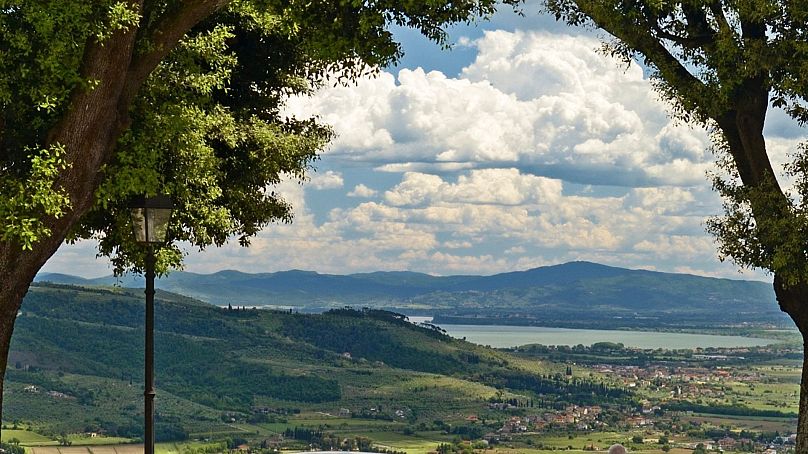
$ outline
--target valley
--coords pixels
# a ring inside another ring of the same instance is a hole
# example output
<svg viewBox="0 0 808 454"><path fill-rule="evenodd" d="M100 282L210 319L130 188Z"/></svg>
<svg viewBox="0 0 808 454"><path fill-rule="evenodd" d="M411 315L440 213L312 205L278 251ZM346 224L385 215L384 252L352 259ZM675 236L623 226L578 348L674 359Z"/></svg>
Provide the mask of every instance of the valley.
<svg viewBox="0 0 808 454"><path fill-rule="evenodd" d="M534 344L496 350L448 336L437 326L412 324L402 314L374 309L339 308L320 314L303 314L293 311L214 306L160 290L157 305L157 435L164 452L219 452L226 443L232 448L244 445L257 452L284 449L332 448L424 453L480 450L535 453L559 450L589 451L618 441L642 452L694 452L701 446L736 451L770 449L786 453L796 424L796 407L802 351L794 342L793 332L764 328L724 328L730 332L772 339L757 346L740 345L695 349L639 349L612 342L552 346ZM40 283L32 288L17 322L4 398L3 441L18 440L30 453L91 452L96 445L130 448L142 434L142 291L119 288L92 288Z"/></svg>

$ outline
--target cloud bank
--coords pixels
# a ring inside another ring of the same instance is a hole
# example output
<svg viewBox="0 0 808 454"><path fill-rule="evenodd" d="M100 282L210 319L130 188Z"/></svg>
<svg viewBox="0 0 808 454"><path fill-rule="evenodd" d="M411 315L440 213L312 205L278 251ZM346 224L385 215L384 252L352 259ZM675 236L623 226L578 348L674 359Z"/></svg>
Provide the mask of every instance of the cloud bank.
<svg viewBox="0 0 808 454"><path fill-rule="evenodd" d="M502 272L574 260L588 260L620 266L733 277L740 277L732 265L718 263L713 240L703 231L705 217L720 213L720 201L710 188L705 175L713 160L705 131L670 121L667 111L636 64L624 66L596 51L601 44L590 36L540 32L493 30L463 44L476 49L476 57L455 77L411 67L358 81L355 86L323 88L310 97L290 99L287 114L305 117L315 115L333 127L338 137L321 159L325 171L314 174L306 185L283 183L277 189L295 206L296 218L292 225L271 225L246 250L233 244L188 256L188 270L208 272L229 268L255 272L297 268L336 273L377 270L413 270L439 274ZM783 162L803 133L776 114L768 131L775 161ZM71 254L70 248L48 265L57 270ZM766 278L754 273L746 277Z"/></svg>
<svg viewBox="0 0 808 454"><path fill-rule="evenodd" d="M390 172L419 171L444 172L471 168L514 167L528 170L533 174L585 184L612 185L629 187L669 185L686 186L701 184L711 161L705 132L672 123L666 115L666 105L654 94L639 65L619 66L613 59L595 52L600 43L591 37L503 31L489 31L473 44L480 50L474 63L464 68L460 78L450 78L438 72L404 69L395 76L384 72L378 78L361 80L357 86L330 88L310 98L299 98L290 103L290 113L305 116L317 112L323 120L333 125L339 136L327 155L329 159L359 162Z"/></svg>

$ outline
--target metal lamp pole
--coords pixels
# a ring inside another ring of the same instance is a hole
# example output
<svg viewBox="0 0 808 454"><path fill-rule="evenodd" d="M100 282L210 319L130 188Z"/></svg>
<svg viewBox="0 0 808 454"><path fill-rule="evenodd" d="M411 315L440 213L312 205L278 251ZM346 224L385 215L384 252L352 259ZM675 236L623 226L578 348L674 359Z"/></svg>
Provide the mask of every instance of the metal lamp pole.
<svg viewBox="0 0 808 454"><path fill-rule="evenodd" d="M155 441L154 428L154 399L155 395L154 386L154 299L155 291L154 287L155 275L155 258L153 246L149 245L146 258L145 267L145 278L146 282L145 294L146 298L145 319L145 372L144 407L144 444L145 454L154 454Z"/></svg>
<svg viewBox="0 0 808 454"><path fill-rule="evenodd" d="M173 204L169 196L162 195L154 197L139 197L131 201L130 206L133 231L136 241L146 245L145 272L145 297L146 301L145 314L145 358L144 375L145 379L144 394L144 448L145 454L154 454L155 441L154 420L154 400L155 396L154 383L154 324L155 268L156 262L155 247L165 243Z"/></svg>

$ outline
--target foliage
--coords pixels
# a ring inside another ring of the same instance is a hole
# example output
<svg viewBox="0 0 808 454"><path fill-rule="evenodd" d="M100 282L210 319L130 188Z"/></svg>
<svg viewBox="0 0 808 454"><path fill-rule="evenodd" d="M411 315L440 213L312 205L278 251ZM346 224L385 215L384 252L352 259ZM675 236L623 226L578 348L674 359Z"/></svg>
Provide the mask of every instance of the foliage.
<svg viewBox="0 0 808 454"><path fill-rule="evenodd" d="M581 405L593 405L619 401L630 395L626 390L610 386L605 383L576 378L572 379L565 378L559 374L555 375L540 375L519 371L509 370L511 371L499 371L494 374L480 374L479 379L484 382L500 387L529 390L539 395L564 395L569 396L571 400Z"/></svg>
<svg viewBox="0 0 808 454"><path fill-rule="evenodd" d="M744 91L750 78L762 77L767 79L774 94L774 105L787 107L789 113L802 123L806 121L805 110L806 94L800 59L808 49L804 41L805 31L803 26L806 13L803 7L775 1L754 1L737 4L729 2L668 2L644 1L632 2L572 0L548 0L545 7L557 17L573 25L594 25L611 33L615 39L604 47L607 52L626 61L637 59L649 66L656 87L673 105L673 112L678 118L707 125L737 106L739 92Z"/></svg>
<svg viewBox="0 0 808 454"><path fill-rule="evenodd" d="M808 233L808 207L806 203L808 186L797 184L796 193L791 195L784 206L775 188L777 183L770 176L761 187L744 186L736 170L727 160L719 160L719 168L724 172L712 174L713 187L723 198L724 216L708 219L707 229L719 239L718 250L721 258L730 258L740 266L768 270L777 274L790 284L797 284L804 276L808 276L808 257L804 241ZM803 180L808 178L804 143L797 152L792 155L793 161L786 164L787 177Z"/></svg>
<svg viewBox="0 0 808 454"><path fill-rule="evenodd" d="M697 404L685 401L678 401L665 404L664 409L668 411L690 411L698 413L717 414L723 415L742 416L770 417L787 418L794 418L797 414L773 410L761 410L735 405L715 405L717 404L705 405Z"/></svg>
<svg viewBox="0 0 808 454"><path fill-rule="evenodd" d="M287 438L297 440L305 441L309 447L331 451L336 450L369 452L395 454L402 454L405 452L382 447L375 446L370 438L358 436L347 438L341 435L337 435L314 429L294 427L286 429L283 435Z"/></svg>
<svg viewBox="0 0 808 454"><path fill-rule="evenodd" d="M3 451L7 454L25 454L25 448L19 445L19 442L13 442L8 443L0 442L0 451Z"/></svg>
<svg viewBox="0 0 808 454"><path fill-rule="evenodd" d="M375 320L384 320L389 323L391 319L397 324L408 323L395 318L382 319L378 314L382 311L370 311L366 312L341 310L329 312L318 318L292 318L281 328L284 334L300 338L316 346L340 353L346 352L354 356L385 363L391 366L427 372L448 373L470 370L468 358L461 355L456 356L446 352L425 349L399 338L396 332L388 329L384 323L374 323ZM422 329L423 335L433 336L434 331ZM443 339L449 337L442 334Z"/></svg>
<svg viewBox="0 0 808 454"><path fill-rule="evenodd" d="M73 208L70 201L95 193L92 209L77 222L70 220L73 229L69 239L97 238L101 254L111 256L117 272L143 267L143 253L130 238L127 202L132 195L170 193L175 204L170 240L186 242L200 248L222 244L233 236L243 245L270 222L291 220L291 206L271 188L287 178L304 182L316 156L333 136L329 128L309 118L288 118L283 104L290 95L305 94L323 83L347 83L397 61L403 53L388 28L393 25L414 28L436 43L445 43L445 26L494 13L495 1L363 2L336 0L293 2L285 0L230 0L220 9L207 6L213 2L145 2L141 5L117 0L27 2L16 0L0 0L0 219L0 239L28 250L52 233L47 224ZM53 134L71 112L71 101L96 89L131 82L114 79L111 72L92 76L86 71L99 47L112 46L136 30L132 66L155 55L159 60L147 68L145 80L124 88L119 103L129 117L99 133L108 137L114 152L106 152L96 181L57 181L56 174L70 166L85 166L85 150L62 150L63 144L51 142ZM182 255L172 246L159 253L159 269L180 266ZM197 22L186 23L189 9L210 8ZM185 37L176 44L159 41L173 32Z"/></svg>
<svg viewBox="0 0 808 454"><path fill-rule="evenodd" d="M42 218L60 216L69 205L69 201L64 192L54 187L54 181L59 172L68 166L63 157L65 151L60 147L56 145L31 153L28 157L32 166L25 180L14 178L0 180L0 225L0 240L18 242L24 250L30 250L39 239L50 234L50 229L42 222Z"/></svg>
<svg viewBox="0 0 808 454"><path fill-rule="evenodd" d="M719 157L720 172L713 175L714 187L724 198L725 215L711 219L707 228L719 239L719 252L722 258L730 258L742 267L759 268L773 272L784 283L790 286L808 280L808 258L806 198L808 193L804 146L794 152L785 170L786 176L796 181L793 195L781 191L767 153L763 133L766 112L770 105L785 110L800 126L808 122L808 78L804 69L808 56L808 41L804 25L808 12L804 5L790 2L759 0L744 2L695 2L548 0L544 4L556 17L571 24L596 26L611 34L615 39L604 47L607 52L626 61L639 60L649 69L652 80L659 93L671 103L673 117L705 126L712 131L713 150Z"/></svg>
<svg viewBox="0 0 808 454"><path fill-rule="evenodd" d="M193 305L194 311L186 304L157 301L157 342L162 345L172 345L171 349L158 349L156 368L161 377L161 386L168 390L214 407L232 406L249 407L255 394L270 395L291 400L320 402L339 398L339 389L334 381L314 376L296 377L277 372L266 366L240 360L230 348L237 349L243 344L261 344L261 339L250 339L255 333L221 316L217 307ZM56 287L43 293L36 292L26 301L27 311L33 318L21 317L17 324L21 327L13 345L38 345L41 339L48 338L73 359L67 362L53 354L52 364L71 372L115 377L140 375L140 366L130 359L143 357L141 345L143 310L139 297L113 292L91 292L87 294ZM225 347L213 339L231 339L232 345ZM88 330L85 323L100 322L104 324ZM54 384L40 383L48 389L58 389ZM81 396L79 390L71 389L70 395ZM22 372L10 371L9 379ZM64 323L65 319L81 323ZM209 364L219 364L212 369Z"/></svg>

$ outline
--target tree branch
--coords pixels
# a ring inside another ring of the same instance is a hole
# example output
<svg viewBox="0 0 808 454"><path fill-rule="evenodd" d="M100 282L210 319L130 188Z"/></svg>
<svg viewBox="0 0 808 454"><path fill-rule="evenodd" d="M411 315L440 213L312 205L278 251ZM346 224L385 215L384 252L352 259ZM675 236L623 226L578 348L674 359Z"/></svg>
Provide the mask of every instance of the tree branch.
<svg viewBox="0 0 808 454"><path fill-rule="evenodd" d="M695 8L689 5L683 4L682 9L687 22L688 33L692 36L696 37L703 36L710 37L714 36L716 32L709 25L705 11L700 8Z"/></svg>
<svg viewBox="0 0 808 454"><path fill-rule="evenodd" d="M61 120L50 129L43 146L58 144L64 147L66 154L65 159L71 165L59 174L55 185L65 191L71 201L67 211L62 217L43 219L44 223L50 230L50 235L41 239L33 250L25 251L14 241L0 241L0 277L4 284L15 283L7 292L4 285L0 295L0 312L4 314L15 313L34 275L59 247L72 227L92 206L96 189L100 180L99 170L110 157L117 137L115 125L119 122L117 105L134 47L136 31L135 26L115 31L102 42L89 38L84 50L81 66L82 79L101 81L95 88L79 87L72 95L67 109ZM130 0L129 7L138 9L142 8L142 1Z"/></svg>
<svg viewBox="0 0 808 454"><path fill-rule="evenodd" d="M651 32L654 28L655 22L650 22L646 16L642 18L643 23L633 23L628 14L616 14L614 10L608 8L602 1L594 0L575 0L576 6L599 27L608 32L640 53L657 68L664 80L676 89L676 93L681 100L699 110L700 115L710 117L707 113L713 110L711 105L707 109L703 108L704 104L719 100L717 94L689 71Z"/></svg>
<svg viewBox="0 0 808 454"><path fill-rule="evenodd" d="M157 23L152 32L142 38L150 45L150 50L135 57L129 69L121 101L127 108L136 95L139 89L151 73L157 66L176 46L181 39L195 26L221 8L228 4L230 0L200 0L196 1L184 1L179 9L167 15Z"/></svg>
<svg viewBox="0 0 808 454"><path fill-rule="evenodd" d="M718 31L722 33L731 33L732 29L725 15L721 6L720 2L714 2L709 4L709 7L718 25Z"/></svg>
<svg viewBox="0 0 808 454"><path fill-rule="evenodd" d="M675 35L664 30L654 23L653 27L658 37L671 41L683 47L691 49L698 49L712 41L712 35L706 35L690 37L683 37Z"/></svg>

